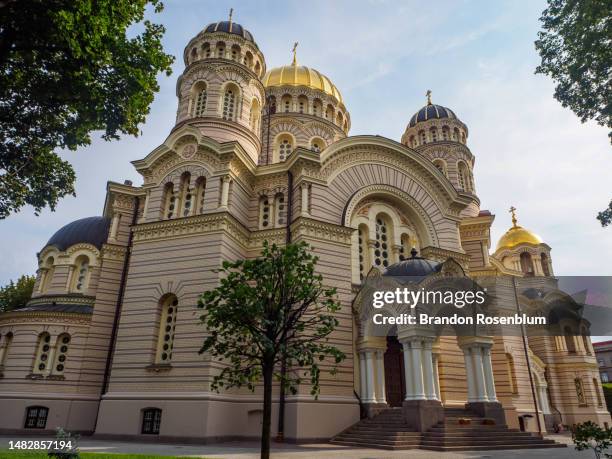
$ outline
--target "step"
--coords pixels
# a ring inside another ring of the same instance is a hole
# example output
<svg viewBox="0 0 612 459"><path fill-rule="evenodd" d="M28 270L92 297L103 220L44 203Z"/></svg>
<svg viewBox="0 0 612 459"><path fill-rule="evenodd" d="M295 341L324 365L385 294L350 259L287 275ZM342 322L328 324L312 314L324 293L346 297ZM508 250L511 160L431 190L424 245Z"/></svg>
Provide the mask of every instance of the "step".
<svg viewBox="0 0 612 459"><path fill-rule="evenodd" d="M351 431L340 434L336 438L357 437L367 439L375 439L398 440L407 441L417 439L419 440L423 437L419 434L413 434L415 435L407 434L388 434L384 435L374 434L365 434L361 432L349 432Z"/></svg>
<svg viewBox="0 0 612 459"><path fill-rule="evenodd" d="M510 444L505 445L485 446L429 446L421 445L420 449L436 451L471 451L494 450L519 449L529 449L552 448L563 448L568 445L557 443L537 443L535 444L520 444L518 445Z"/></svg>
<svg viewBox="0 0 612 459"><path fill-rule="evenodd" d="M352 441L332 440L331 443L339 445L355 447L366 448L374 448L390 450L401 449L419 449L420 445L418 443L413 445L412 444L404 445L391 445L377 444L366 442Z"/></svg>
<svg viewBox="0 0 612 459"><path fill-rule="evenodd" d="M334 439L334 441L343 441L360 442L369 444L394 445L417 445L421 444L421 438L409 439L398 439L372 438L370 439L357 436L341 436L338 438Z"/></svg>
<svg viewBox="0 0 612 459"><path fill-rule="evenodd" d="M489 439L448 439L444 441L436 440L432 441L424 438L421 444L425 446L475 446L498 445L504 445L511 444L515 445L536 444L554 444L555 442L551 440L523 439L499 439L495 438Z"/></svg>

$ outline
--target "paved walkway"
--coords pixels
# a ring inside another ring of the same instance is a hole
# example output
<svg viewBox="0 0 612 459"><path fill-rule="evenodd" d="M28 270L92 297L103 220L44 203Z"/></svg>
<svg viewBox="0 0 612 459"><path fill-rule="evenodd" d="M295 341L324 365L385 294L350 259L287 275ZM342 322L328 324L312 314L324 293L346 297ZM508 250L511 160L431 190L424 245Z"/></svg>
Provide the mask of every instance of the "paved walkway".
<svg viewBox="0 0 612 459"><path fill-rule="evenodd" d="M524 458L587 459L594 457L591 451L576 451L571 444L567 448L544 449L504 450L452 453L444 453L420 450L388 451L373 449L350 448L326 444L298 445L273 443L272 458L277 459L312 459L316 458L327 459L396 459L403 458L426 459L483 459L487 458L498 459ZM259 444L250 442L233 442L205 445L171 444L124 442L105 440L100 440L84 437L79 440L80 450L84 452L135 453L143 454L232 459L259 459ZM32 440L36 437L18 437L0 436L0 450L8 449L8 440ZM570 444L572 440L567 436L552 435L548 437L560 442Z"/></svg>

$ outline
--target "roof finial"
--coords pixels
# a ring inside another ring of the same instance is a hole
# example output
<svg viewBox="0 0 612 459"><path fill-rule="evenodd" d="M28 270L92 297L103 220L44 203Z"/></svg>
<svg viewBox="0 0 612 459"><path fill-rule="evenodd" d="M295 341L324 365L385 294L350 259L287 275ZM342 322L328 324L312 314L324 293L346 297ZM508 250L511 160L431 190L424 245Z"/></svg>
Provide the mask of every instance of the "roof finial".
<svg viewBox="0 0 612 459"><path fill-rule="evenodd" d="M511 206L509 210L509 211L512 215L512 219L513 227L517 228L517 220L515 211L518 210L513 206Z"/></svg>
<svg viewBox="0 0 612 459"><path fill-rule="evenodd" d="M297 66L297 50L296 52L299 43L297 42L295 42L292 49L293 57L292 65L295 66Z"/></svg>
<svg viewBox="0 0 612 459"><path fill-rule="evenodd" d="M232 23L233 11L234 11L233 8L230 8L229 15L229 22Z"/></svg>
<svg viewBox="0 0 612 459"><path fill-rule="evenodd" d="M432 91L428 89L426 93L427 101L427 105L432 105L431 97L432 93Z"/></svg>

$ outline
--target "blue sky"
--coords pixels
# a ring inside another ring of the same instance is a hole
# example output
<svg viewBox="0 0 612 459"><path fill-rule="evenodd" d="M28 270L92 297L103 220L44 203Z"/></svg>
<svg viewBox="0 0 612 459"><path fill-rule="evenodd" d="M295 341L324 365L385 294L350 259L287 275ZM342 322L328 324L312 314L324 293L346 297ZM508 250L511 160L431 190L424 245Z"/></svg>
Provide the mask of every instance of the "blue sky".
<svg viewBox="0 0 612 459"><path fill-rule="evenodd" d="M470 129L468 144L476 157L475 180L482 207L497 215L492 232L493 245L510 225L509 206L516 205L520 224L538 233L552 248L553 261L557 275L612 275L612 268L607 260L612 254L612 229L602 229L595 219L596 212L606 206L612 196L612 154L605 129L592 123L582 124L575 115L552 98L553 84L547 77L533 74L539 60L533 44L539 29L539 17L545 6L545 1L328 1L243 1L166 0L165 12L152 18L166 26L165 50L178 57L172 77L159 76L161 87L140 137L105 143L96 136L91 146L61 155L73 163L77 173L77 197L63 199L55 212L45 211L37 218L29 208L0 222L0 284L36 269L36 253L56 230L72 220L102 213L106 180L142 182L129 161L144 157L164 140L173 125L176 111L175 83L183 68L182 53L186 43L210 22L226 19L230 7L235 8L234 19L251 31L265 55L268 68L290 63L292 43L299 41L298 59L301 64L314 67L331 78L343 95L352 119L351 135L376 134L399 140L411 115L425 103L425 90L432 89L434 102L451 107Z"/></svg>

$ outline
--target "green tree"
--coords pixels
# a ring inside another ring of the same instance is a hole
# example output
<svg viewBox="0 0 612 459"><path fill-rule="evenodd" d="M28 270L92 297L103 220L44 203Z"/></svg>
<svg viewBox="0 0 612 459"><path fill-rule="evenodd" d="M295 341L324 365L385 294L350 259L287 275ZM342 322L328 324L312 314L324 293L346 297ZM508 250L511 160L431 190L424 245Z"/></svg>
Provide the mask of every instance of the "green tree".
<svg viewBox="0 0 612 459"><path fill-rule="evenodd" d="M610 128L609 137L612 142L612 86L610 78L612 71L612 2L605 0L548 0L548 7L544 10L540 18L543 30L539 32L535 45L541 57L541 63L536 69L536 73L549 75L556 83L554 97L565 107L569 107L583 122L594 120L599 124ZM609 207L598 214L597 218L605 228L612 220L612 202Z"/></svg>
<svg viewBox="0 0 612 459"><path fill-rule="evenodd" d="M603 455L607 458L612 457L612 455L605 453L611 444L612 434L612 430L607 428L603 429L591 421L588 421L584 423L577 424L572 433L572 439L575 445L575 449L580 451L590 449L594 452L596 459L599 459Z"/></svg>
<svg viewBox="0 0 612 459"><path fill-rule="evenodd" d="M275 379L292 393L296 393L297 385L307 381L315 398L319 392L320 367L329 357L332 373L345 356L340 350L328 343L329 336L339 323L334 313L341 307L335 298L335 289L324 287L322 276L314 273L317 258L311 254L306 243L289 244L283 248L265 243L260 258L224 263L219 271L221 275L220 285L213 290L205 292L199 300L199 307L204 308L200 320L206 327L207 336L199 353L208 353L226 365L214 379L210 387L218 392L221 388L246 387L254 391L257 383L263 379L263 418L261 444L261 458L268 458L270 453L271 411L272 407L272 386ZM280 372L283 360L290 371Z"/></svg>
<svg viewBox="0 0 612 459"><path fill-rule="evenodd" d="M36 278L33 276L23 275L15 282L11 281L5 286L0 288L0 313L9 311L26 305L26 304L31 298Z"/></svg>
<svg viewBox="0 0 612 459"><path fill-rule="evenodd" d="M139 129L149 111L154 95L159 89L156 79L158 72L170 74L173 57L163 52L161 41L165 28L144 19L145 9L150 5L155 12L161 12L163 5L160 0L0 0L0 218L4 218L26 205L32 205L37 213L48 205L53 211L59 199L74 192L75 173L71 165L56 154L57 149L74 150L91 142L90 132L101 131L105 140L118 139L121 134L138 135Z"/></svg>

